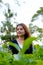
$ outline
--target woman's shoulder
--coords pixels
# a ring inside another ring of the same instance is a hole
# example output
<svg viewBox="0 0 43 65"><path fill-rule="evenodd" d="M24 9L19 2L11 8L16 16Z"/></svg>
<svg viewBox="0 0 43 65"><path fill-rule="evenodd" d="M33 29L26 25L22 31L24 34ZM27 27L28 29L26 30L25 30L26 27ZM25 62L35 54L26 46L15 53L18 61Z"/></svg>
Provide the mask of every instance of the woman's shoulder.
<svg viewBox="0 0 43 65"><path fill-rule="evenodd" d="M18 43L16 39L12 40L11 41L11 42L15 43L19 44Z"/></svg>

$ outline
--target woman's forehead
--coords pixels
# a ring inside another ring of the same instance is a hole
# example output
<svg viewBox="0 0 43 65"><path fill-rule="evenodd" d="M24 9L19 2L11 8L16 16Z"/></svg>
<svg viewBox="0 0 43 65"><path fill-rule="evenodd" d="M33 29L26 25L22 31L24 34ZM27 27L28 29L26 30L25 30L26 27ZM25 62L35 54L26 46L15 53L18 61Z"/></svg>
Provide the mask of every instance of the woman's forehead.
<svg viewBox="0 0 43 65"><path fill-rule="evenodd" d="M23 28L23 26L22 25L18 25L17 28Z"/></svg>

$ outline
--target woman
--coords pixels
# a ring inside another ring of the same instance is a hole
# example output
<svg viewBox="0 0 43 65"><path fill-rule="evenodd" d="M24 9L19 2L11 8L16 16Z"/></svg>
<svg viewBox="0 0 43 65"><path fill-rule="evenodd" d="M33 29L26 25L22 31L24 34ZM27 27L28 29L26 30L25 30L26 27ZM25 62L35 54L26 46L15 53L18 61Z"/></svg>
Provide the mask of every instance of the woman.
<svg viewBox="0 0 43 65"><path fill-rule="evenodd" d="M31 36L30 33L29 29L27 27L24 23L21 23L17 25L16 28L17 38L14 40L11 41L16 44L21 48L19 49L22 49L24 40L25 40ZM31 54L32 52L32 43L29 48L25 51L25 54ZM19 51L15 48L11 46L10 45L10 49L11 49L13 54L17 54Z"/></svg>

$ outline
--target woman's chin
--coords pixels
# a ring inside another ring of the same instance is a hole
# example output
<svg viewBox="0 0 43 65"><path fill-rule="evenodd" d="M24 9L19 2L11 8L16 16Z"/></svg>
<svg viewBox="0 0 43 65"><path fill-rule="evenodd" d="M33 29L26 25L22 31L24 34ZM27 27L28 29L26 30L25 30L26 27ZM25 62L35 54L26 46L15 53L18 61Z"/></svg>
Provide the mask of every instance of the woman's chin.
<svg viewBox="0 0 43 65"><path fill-rule="evenodd" d="M23 37L25 35L18 35L19 37Z"/></svg>

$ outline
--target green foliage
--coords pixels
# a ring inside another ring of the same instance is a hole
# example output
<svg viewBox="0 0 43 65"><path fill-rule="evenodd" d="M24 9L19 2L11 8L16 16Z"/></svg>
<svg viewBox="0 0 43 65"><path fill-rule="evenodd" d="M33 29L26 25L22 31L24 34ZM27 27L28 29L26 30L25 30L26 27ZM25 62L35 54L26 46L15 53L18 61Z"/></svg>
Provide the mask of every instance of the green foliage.
<svg viewBox="0 0 43 65"><path fill-rule="evenodd" d="M42 41L43 35L43 28L38 27L37 25L33 25L33 23L30 23L29 26L31 34L35 35L33 34L35 33L38 38L37 39L38 41L39 39L41 43L43 40ZM37 21L36 20L36 22L37 22ZM36 34L37 33L39 34Z"/></svg>
<svg viewBox="0 0 43 65"><path fill-rule="evenodd" d="M31 34L32 34L37 31L38 31L38 27L35 25L34 27L32 23L30 23L29 26Z"/></svg>
<svg viewBox="0 0 43 65"><path fill-rule="evenodd" d="M39 32L43 33L43 29L41 28L37 28L38 32Z"/></svg>
<svg viewBox="0 0 43 65"><path fill-rule="evenodd" d="M2 40L7 40L7 42L10 38L11 39L15 38L15 33L14 35L10 34L15 32L15 28L11 22L11 18L13 17L15 19L13 16L13 15L17 16L17 13L13 14L13 13L10 8L8 2L6 5L5 3L5 7L7 4L7 8L8 8L6 13L6 9L4 13L3 12L4 15L6 20L5 21L1 21L1 22L3 26L1 28L1 32L0 30L1 33L5 33L5 37L3 34L3 36L1 35ZM16 23L15 21L14 23Z"/></svg>
<svg viewBox="0 0 43 65"><path fill-rule="evenodd" d="M22 48L22 53L23 53L29 48L32 43L33 40L37 40L36 39L35 37L29 37L31 38L27 38L24 42L23 49Z"/></svg>
<svg viewBox="0 0 43 65"><path fill-rule="evenodd" d="M38 46L40 45L35 45L34 47L35 49L34 54L36 58L36 59L40 59L43 60L43 54L42 50L43 52L43 47Z"/></svg>
<svg viewBox="0 0 43 65"><path fill-rule="evenodd" d="M37 63L36 65L43 65L43 60L37 60L36 59Z"/></svg>
<svg viewBox="0 0 43 65"><path fill-rule="evenodd" d="M25 53L26 47L28 48L32 41L38 39L34 37L32 37L30 38L26 40L25 39L24 45L22 51L21 51L17 54L16 55L16 59L15 57L15 53L13 56L12 53L9 49L8 51L8 47L7 49L6 44L4 44L4 47L3 45L2 50L0 50L0 65L38 65L42 64L43 65L43 47L38 46L40 45L35 45L34 47L33 54L23 54L24 51ZM12 47L17 47L15 48L19 50L19 47L11 42L7 42L8 44L14 46ZM28 42L29 42L29 43L28 44Z"/></svg>
<svg viewBox="0 0 43 65"><path fill-rule="evenodd" d="M43 15L43 7L40 7L40 10L37 11L37 13Z"/></svg>
<svg viewBox="0 0 43 65"><path fill-rule="evenodd" d="M4 36L1 36L1 39L6 41L10 41L11 39L15 39L16 36L14 35L10 35L8 34Z"/></svg>
<svg viewBox="0 0 43 65"><path fill-rule="evenodd" d="M37 19L35 18L39 16L38 12L37 14L34 14L31 21L32 22L35 20Z"/></svg>
<svg viewBox="0 0 43 65"><path fill-rule="evenodd" d="M14 47L19 51L20 49L18 45L13 43L14 42L9 42L8 44Z"/></svg>
<svg viewBox="0 0 43 65"><path fill-rule="evenodd" d="M1 3L3 1L1 0L0 0Z"/></svg>
<svg viewBox="0 0 43 65"><path fill-rule="evenodd" d="M31 23L32 22L34 21L38 19L36 18L40 15L43 16L43 7L39 7L41 8L37 11L36 10L36 15L35 13L32 17Z"/></svg>
<svg viewBox="0 0 43 65"><path fill-rule="evenodd" d="M3 40L8 40L6 41L10 40L11 36L9 35L10 36L6 35L5 36L1 36L2 41Z"/></svg>
<svg viewBox="0 0 43 65"><path fill-rule="evenodd" d="M14 65L14 58L12 54L5 51L0 51L0 65Z"/></svg>

